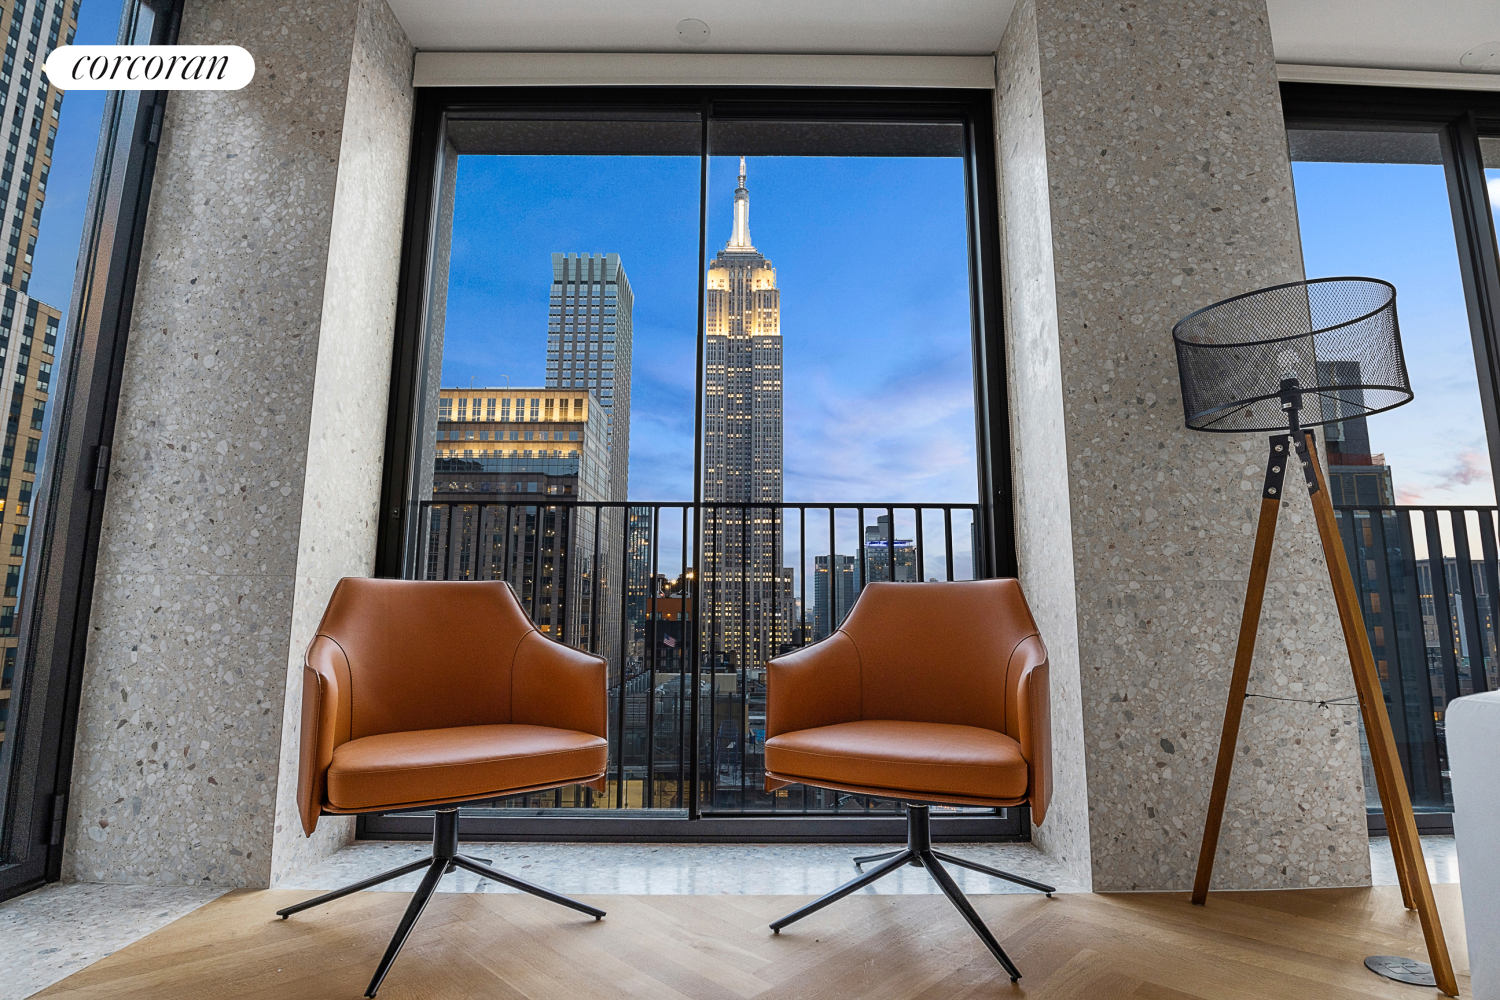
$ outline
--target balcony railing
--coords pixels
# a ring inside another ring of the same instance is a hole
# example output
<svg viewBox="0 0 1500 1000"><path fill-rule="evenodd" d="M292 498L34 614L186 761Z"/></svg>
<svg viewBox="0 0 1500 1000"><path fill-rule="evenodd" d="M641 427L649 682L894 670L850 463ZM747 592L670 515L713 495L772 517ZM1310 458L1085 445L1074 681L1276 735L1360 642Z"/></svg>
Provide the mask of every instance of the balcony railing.
<svg viewBox="0 0 1500 1000"><path fill-rule="evenodd" d="M1432 812L1452 811L1444 722L1447 705L1455 698L1500 687L1495 614L1491 595L1497 594L1497 507L1337 506L1337 514L1352 575L1360 588L1365 619L1414 809Z"/></svg>
<svg viewBox="0 0 1500 1000"><path fill-rule="evenodd" d="M892 811L889 803L799 786L769 794L764 791L765 660L829 635L841 623L865 582L969 579L985 577L977 504L774 504L592 502L536 493L423 502L416 565L419 578L441 580L506 580L541 631L560 642L603 655L608 661L610 780L603 796L578 787L504 800L499 807L674 810L693 815L869 814Z"/></svg>

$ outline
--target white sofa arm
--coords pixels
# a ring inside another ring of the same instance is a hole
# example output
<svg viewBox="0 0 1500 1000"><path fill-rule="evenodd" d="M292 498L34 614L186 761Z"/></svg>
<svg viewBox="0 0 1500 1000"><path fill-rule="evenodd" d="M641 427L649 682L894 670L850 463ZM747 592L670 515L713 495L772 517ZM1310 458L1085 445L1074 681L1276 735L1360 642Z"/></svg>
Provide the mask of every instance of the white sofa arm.
<svg viewBox="0 0 1500 1000"><path fill-rule="evenodd" d="M1445 727L1454 809L1454 824L1474 1000L1500 1000L1500 852L1495 845L1500 844L1500 692L1490 692L1457 699L1448 708Z"/></svg>

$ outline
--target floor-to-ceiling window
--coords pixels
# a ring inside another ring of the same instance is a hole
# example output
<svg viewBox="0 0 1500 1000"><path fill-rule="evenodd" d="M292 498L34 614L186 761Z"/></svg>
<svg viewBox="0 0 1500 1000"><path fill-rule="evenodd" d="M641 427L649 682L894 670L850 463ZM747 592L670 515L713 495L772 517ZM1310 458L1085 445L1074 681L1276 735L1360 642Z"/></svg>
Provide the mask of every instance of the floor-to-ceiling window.
<svg viewBox="0 0 1500 1000"><path fill-rule="evenodd" d="M19 0L0 9L0 40L6 45L0 83L0 119L10 138L0 164L0 323L0 551L5 577L0 620L0 899L58 877L78 693L118 383L116 360L129 324L129 304L154 159L154 146L143 126L164 95L136 92L62 94L42 69L51 50L68 43L168 44L175 34L172 0Z"/></svg>
<svg viewBox="0 0 1500 1000"><path fill-rule="evenodd" d="M892 804L798 787L764 791L765 660L830 634L868 582L969 579L1012 570L1008 485L994 247L993 176L988 101L963 93L618 92L426 95L403 297L402 362L394 387L387 504L407 511L383 536L381 571L426 579L507 579L542 631L609 660L611 766L606 793L571 788L494 804L479 816L552 821L693 820L859 817L891 813ZM979 832L1020 832L1020 815L970 817ZM399 818L379 818L367 829L400 830Z"/></svg>
<svg viewBox="0 0 1500 1000"><path fill-rule="evenodd" d="M1305 269L1308 277L1357 275L1381 278L1395 285L1402 341L1415 399L1399 409L1331 424L1326 429L1328 480L1354 576L1363 593L1365 617L1414 807L1439 825L1451 810L1443 720L1451 699L1500 686L1497 646L1497 516L1494 471L1500 448L1496 419L1497 360L1495 235L1487 188L1500 187L1481 162L1496 140L1486 137L1486 115L1496 116L1500 105L1479 95L1378 91L1361 88L1289 86L1284 93ZM1366 773L1371 813L1379 809L1372 776Z"/></svg>

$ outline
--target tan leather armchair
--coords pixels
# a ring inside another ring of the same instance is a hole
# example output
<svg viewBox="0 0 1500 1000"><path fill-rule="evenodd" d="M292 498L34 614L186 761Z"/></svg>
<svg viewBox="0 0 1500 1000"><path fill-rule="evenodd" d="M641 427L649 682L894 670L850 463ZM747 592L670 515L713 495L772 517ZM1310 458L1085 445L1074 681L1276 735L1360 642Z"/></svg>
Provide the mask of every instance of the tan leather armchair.
<svg viewBox="0 0 1500 1000"><path fill-rule="evenodd" d="M298 801L304 832L311 837L320 816L435 808L433 856L278 911L284 917L426 867L427 871L365 994L373 997L444 872L459 867L600 918L604 912L493 869L484 860L458 854L457 804L583 783L603 791L608 755L606 661L547 639L534 626L505 582L438 582L350 578L339 581L305 657Z"/></svg>
<svg viewBox="0 0 1500 1000"><path fill-rule="evenodd" d="M943 867L943 861L1051 893L1054 887L938 852L931 847L929 805L1011 807L1029 805L1033 823L1043 822L1052 792L1050 709L1047 653L1016 579L963 582L867 584L841 627L825 640L769 661L767 674L766 789L797 783L906 802L909 842L904 850L857 859L855 863L884 862L846 885L771 925L776 931L909 863L925 867L1015 981L1021 975Z"/></svg>

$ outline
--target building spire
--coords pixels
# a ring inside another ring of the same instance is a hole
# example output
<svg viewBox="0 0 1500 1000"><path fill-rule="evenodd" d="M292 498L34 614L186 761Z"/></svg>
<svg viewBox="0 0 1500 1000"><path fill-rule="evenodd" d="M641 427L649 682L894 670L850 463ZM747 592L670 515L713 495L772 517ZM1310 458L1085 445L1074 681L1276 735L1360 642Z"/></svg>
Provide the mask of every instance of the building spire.
<svg viewBox="0 0 1500 1000"><path fill-rule="evenodd" d="M746 187L746 165L745 156L740 156L740 169L734 203L734 222L732 236L727 249L754 250L750 238L748 218L748 191Z"/></svg>

